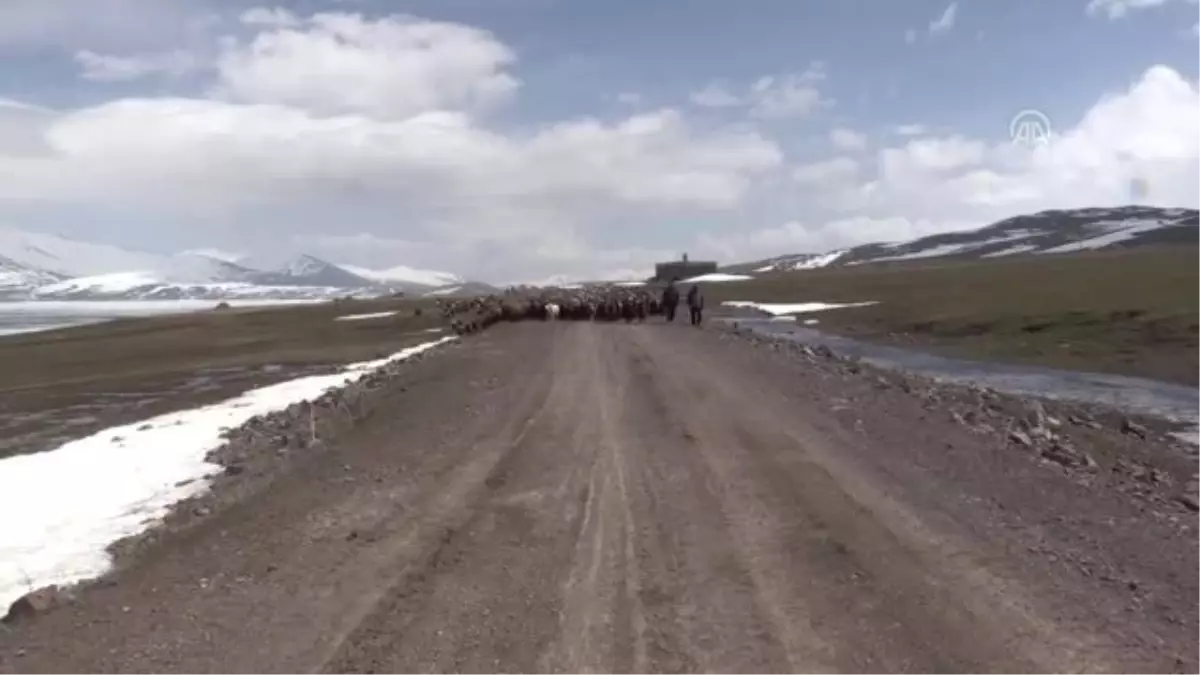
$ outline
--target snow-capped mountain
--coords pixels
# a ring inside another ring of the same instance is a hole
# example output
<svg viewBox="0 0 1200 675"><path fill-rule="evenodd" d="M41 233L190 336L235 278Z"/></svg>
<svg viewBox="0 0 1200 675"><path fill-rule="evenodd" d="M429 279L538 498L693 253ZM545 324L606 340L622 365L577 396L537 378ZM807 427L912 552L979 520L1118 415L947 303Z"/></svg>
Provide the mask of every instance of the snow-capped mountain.
<svg viewBox="0 0 1200 675"><path fill-rule="evenodd" d="M193 282L168 280L149 272L133 271L72 278L40 286L30 291L27 299L40 300L80 300L119 299L123 300L226 299L315 299L348 296L365 296L380 295L379 291L370 288L352 289L333 287L294 285L273 286L247 282Z"/></svg>
<svg viewBox="0 0 1200 675"><path fill-rule="evenodd" d="M832 266L844 266L927 259L987 259L1023 255L1049 255L1079 251L1137 247L1160 244L1189 244L1195 246L1200 240L1200 228L1197 210L1134 206L1113 208L1091 208L1046 211L1007 219L979 229L934 235L904 242L874 243L822 254L794 254L730 266L727 271L762 273Z"/></svg>
<svg viewBox="0 0 1200 675"><path fill-rule="evenodd" d="M4 256L0 256L0 295L26 293L33 289L43 285L55 283L64 280L63 276L55 273L30 267L19 263Z"/></svg>
<svg viewBox="0 0 1200 675"><path fill-rule="evenodd" d="M127 251L119 247L81 242L54 235L28 232L10 228L0 228L0 299L44 300L55 299L92 300L273 298L280 299L386 295L398 292L420 293L451 286L463 287L466 282L451 274L401 267L378 272L357 268L362 274L310 255L302 255L274 268L259 268L241 258L210 250L197 250L171 255Z"/></svg>
<svg viewBox="0 0 1200 675"><path fill-rule="evenodd" d="M342 264L339 267L363 278L379 283L390 284L410 284L429 287L438 287L463 284L465 280L458 276L450 273L430 270L418 269L406 266L397 266L382 270L374 270L362 267Z"/></svg>
<svg viewBox="0 0 1200 675"><path fill-rule="evenodd" d="M302 286L348 288L366 288L375 285L372 281L348 271L334 264L310 255L300 255L274 270L255 273L251 278L256 284L274 286Z"/></svg>
<svg viewBox="0 0 1200 675"><path fill-rule="evenodd" d="M0 227L0 255L12 262L30 269L56 274L62 277L84 276L132 270L155 269L162 263L163 256L129 251L115 246L82 242L51 234L35 233L12 228Z"/></svg>
<svg viewBox="0 0 1200 675"><path fill-rule="evenodd" d="M775 257L766 260L758 261L758 267L748 270L755 273L778 271L812 269L829 266L848 253L845 248L822 254L793 254Z"/></svg>

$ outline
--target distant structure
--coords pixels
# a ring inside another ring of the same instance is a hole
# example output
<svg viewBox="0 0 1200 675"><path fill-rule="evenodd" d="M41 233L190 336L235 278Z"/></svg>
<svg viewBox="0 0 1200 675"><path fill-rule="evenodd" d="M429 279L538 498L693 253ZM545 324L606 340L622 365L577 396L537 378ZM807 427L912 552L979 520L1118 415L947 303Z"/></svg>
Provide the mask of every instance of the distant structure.
<svg viewBox="0 0 1200 675"><path fill-rule="evenodd" d="M655 264L655 281L669 281L674 278L685 279L692 277L716 272L718 267L717 263L713 261L691 261L686 253L683 253L679 261L659 263Z"/></svg>

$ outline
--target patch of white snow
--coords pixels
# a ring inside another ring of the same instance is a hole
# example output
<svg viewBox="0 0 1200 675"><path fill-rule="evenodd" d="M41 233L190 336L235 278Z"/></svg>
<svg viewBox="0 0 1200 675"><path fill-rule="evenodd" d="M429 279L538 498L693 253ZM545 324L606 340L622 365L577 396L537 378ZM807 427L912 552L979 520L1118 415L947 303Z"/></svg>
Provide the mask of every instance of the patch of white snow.
<svg viewBox="0 0 1200 675"><path fill-rule="evenodd" d="M195 409L172 413L109 429L63 445L54 450L0 460L0 513L6 514L0 525L0 607L5 607L28 591L53 584L66 585L98 577L110 571L112 562L106 548L113 542L145 531L166 516L174 503L207 491L209 478L223 469L204 460L209 452L223 444L222 432L240 426L253 417L282 409L297 402L316 399L327 391L344 386L392 362L403 360L457 338L448 337L402 350L386 358L348 365L341 373L305 377L249 391L233 399Z"/></svg>
<svg viewBox="0 0 1200 675"><path fill-rule="evenodd" d="M984 254L980 257L988 258L1001 257L1036 251L1038 247L1036 245L1026 244L1022 244L1005 249Z"/></svg>
<svg viewBox="0 0 1200 675"><path fill-rule="evenodd" d="M352 321L369 320L389 317L397 315L399 311L386 311L382 312L338 316L333 320L337 321Z"/></svg>
<svg viewBox="0 0 1200 675"><path fill-rule="evenodd" d="M878 304L877 301L872 301L853 303L831 303L815 302L786 304L782 303L760 303L748 301L725 301L721 305L733 307L752 308L776 316L805 313L835 309L867 306Z"/></svg>
<svg viewBox="0 0 1200 675"><path fill-rule="evenodd" d="M754 277L746 275L722 273L713 273L705 274L683 280L682 283L717 282L726 282L750 280Z"/></svg>
<svg viewBox="0 0 1200 675"><path fill-rule="evenodd" d="M1053 254L1100 249L1133 238L1141 233L1161 228L1170 223L1159 219L1128 219L1124 220L1099 221L1091 223L1089 227L1093 227L1103 230L1103 234L1084 240L1072 242L1040 251L1039 254Z"/></svg>
<svg viewBox="0 0 1200 675"><path fill-rule="evenodd" d="M792 265L791 269L796 270L816 269L826 267L845 255L847 251L843 250L839 250L820 255L814 256L805 260L796 262Z"/></svg>

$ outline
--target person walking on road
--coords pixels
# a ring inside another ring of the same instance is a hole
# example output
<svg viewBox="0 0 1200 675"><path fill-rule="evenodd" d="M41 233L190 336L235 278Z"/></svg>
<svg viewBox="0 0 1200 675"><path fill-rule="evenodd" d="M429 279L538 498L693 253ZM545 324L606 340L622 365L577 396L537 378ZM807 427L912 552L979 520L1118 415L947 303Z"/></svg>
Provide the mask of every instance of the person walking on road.
<svg viewBox="0 0 1200 675"><path fill-rule="evenodd" d="M663 312L668 322L673 322L679 301L679 292L675 284L675 280L671 279L663 293L662 300Z"/></svg>
<svg viewBox="0 0 1200 675"><path fill-rule="evenodd" d="M689 290L687 296L687 303L689 308L691 325L699 325L702 320L702 313L704 302L703 296L698 284L693 284Z"/></svg>

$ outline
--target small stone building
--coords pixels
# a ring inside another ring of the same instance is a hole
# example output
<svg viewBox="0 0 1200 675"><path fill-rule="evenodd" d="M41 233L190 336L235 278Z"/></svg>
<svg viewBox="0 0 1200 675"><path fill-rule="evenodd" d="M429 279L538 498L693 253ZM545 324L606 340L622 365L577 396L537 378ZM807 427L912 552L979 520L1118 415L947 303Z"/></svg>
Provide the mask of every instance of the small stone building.
<svg viewBox="0 0 1200 675"><path fill-rule="evenodd" d="M685 252L679 261L657 263L655 267L655 281L669 281L674 278L683 279L716 272L719 266L713 261L690 261Z"/></svg>

